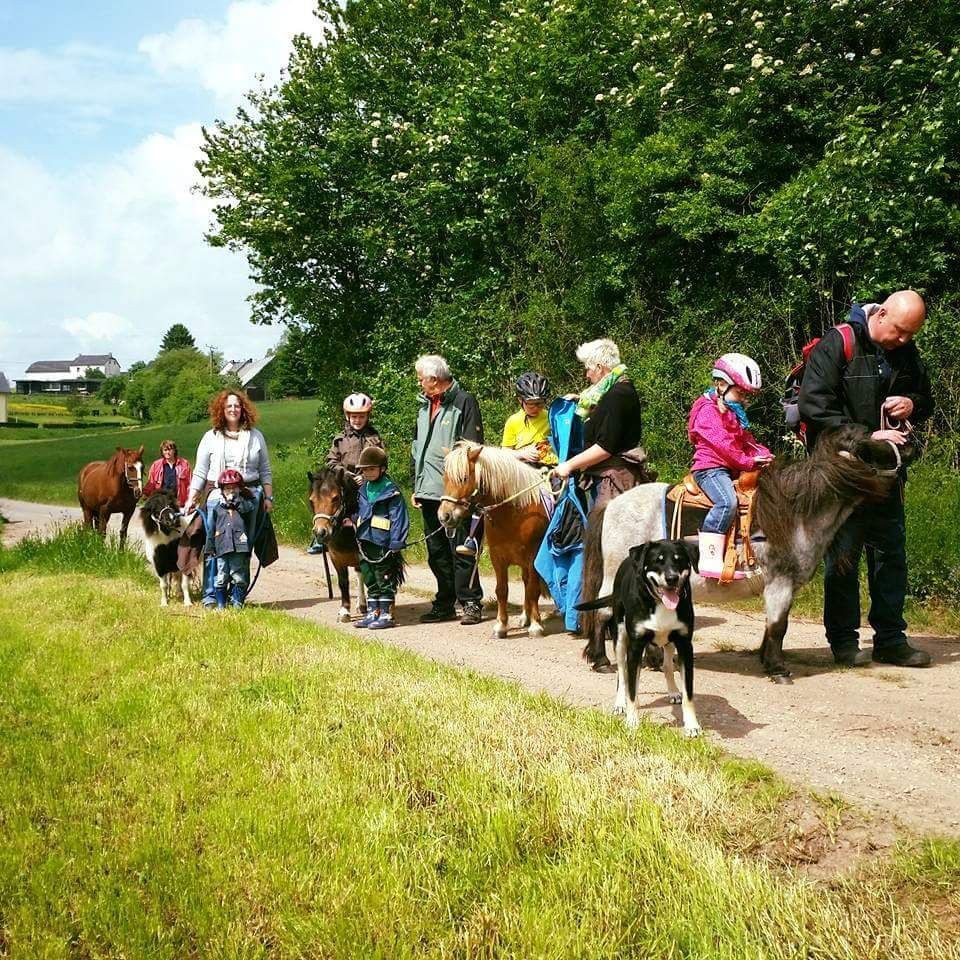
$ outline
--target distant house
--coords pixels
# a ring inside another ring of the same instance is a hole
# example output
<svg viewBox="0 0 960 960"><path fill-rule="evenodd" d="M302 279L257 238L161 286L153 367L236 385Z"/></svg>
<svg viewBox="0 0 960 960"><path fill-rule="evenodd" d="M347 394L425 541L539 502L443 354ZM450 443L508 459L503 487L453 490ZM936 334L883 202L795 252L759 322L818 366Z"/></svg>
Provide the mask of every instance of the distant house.
<svg viewBox="0 0 960 960"><path fill-rule="evenodd" d="M234 375L238 378L241 386L252 400L261 400L265 399L269 376L268 369L275 359L275 355L270 354L259 360L248 359L241 361L228 361L220 371L221 376Z"/></svg>
<svg viewBox="0 0 960 960"><path fill-rule="evenodd" d="M7 398L11 391L10 385L2 371L0 371L0 423L5 423L8 421Z"/></svg>
<svg viewBox="0 0 960 960"><path fill-rule="evenodd" d="M99 381L95 378L88 378L87 370L99 370L106 377L116 376L122 372L120 365L112 354L102 355L84 355L80 354L72 360L56 361L36 361L28 367L24 376L16 380L16 392L21 394L42 393L93 393L98 389Z"/></svg>

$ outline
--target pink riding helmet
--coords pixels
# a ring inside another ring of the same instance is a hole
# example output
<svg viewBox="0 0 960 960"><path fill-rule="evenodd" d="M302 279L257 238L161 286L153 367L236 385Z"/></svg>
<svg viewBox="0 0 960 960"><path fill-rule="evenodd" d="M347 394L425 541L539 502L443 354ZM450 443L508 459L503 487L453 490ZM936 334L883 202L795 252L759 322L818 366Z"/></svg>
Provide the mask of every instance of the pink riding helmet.
<svg viewBox="0 0 960 960"><path fill-rule="evenodd" d="M758 364L751 357L738 353L726 353L716 360L713 366L712 377L723 380L749 393L757 393L762 387L762 378Z"/></svg>

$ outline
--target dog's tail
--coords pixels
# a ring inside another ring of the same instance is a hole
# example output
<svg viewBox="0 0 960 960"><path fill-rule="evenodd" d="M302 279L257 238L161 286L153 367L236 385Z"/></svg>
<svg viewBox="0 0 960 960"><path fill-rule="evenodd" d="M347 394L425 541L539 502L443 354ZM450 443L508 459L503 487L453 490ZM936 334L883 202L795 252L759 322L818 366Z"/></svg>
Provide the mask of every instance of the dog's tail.
<svg viewBox="0 0 960 960"><path fill-rule="evenodd" d="M580 620L581 630L588 640L583 650L583 658L596 663L602 661L605 656L605 632L600 628L595 610L607 605L606 602L593 606L603 582L603 566L602 543L603 522L607 504L602 504L590 512L585 536L581 596L583 614Z"/></svg>
<svg viewBox="0 0 960 960"><path fill-rule="evenodd" d="M590 611L612 606L614 599L614 594L604 596L591 601L585 602L575 605L574 609L581 611Z"/></svg>

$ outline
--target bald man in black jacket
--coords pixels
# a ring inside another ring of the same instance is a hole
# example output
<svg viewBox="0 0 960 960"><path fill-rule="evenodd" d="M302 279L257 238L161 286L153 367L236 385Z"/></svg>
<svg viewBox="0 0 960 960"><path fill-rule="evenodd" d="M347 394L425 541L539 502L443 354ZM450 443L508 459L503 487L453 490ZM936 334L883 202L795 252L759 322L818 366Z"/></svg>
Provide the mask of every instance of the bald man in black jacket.
<svg viewBox="0 0 960 960"><path fill-rule="evenodd" d="M809 355L800 390L799 409L812 446L823 429L856 422L870 429L873 437L900 445L907 441L909 430L930 417L933 407L930 379L913 339L927 318L924 300L912 290L895 292L881 304L853 305L849 320L854 332L854 351L849 363L844 354L843 338L837 330L830 330ZM870 652L859 650L860 603L859 594L859 560L865 546L871 603L868 619L874 630L873 661L915 667L930 665L931 655L908 644L903 614L907 585L903 474L886 502L859 506L840 530L826 556L824 622L827 638L837 663L855 667L871 661Z"/></svg>

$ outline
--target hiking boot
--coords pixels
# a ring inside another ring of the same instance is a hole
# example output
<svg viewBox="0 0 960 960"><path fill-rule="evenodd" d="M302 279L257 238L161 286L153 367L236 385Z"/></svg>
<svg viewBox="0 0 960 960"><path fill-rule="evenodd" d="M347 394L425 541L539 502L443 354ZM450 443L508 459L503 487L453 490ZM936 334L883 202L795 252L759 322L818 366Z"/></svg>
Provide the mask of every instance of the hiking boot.
<svg viewBox="0 0 960 960"><path fill-rule="evenodd" d="M368 606L366 614L359 619L353 622L354 629L364 629L368 628L376 621L380 614L380 608L376 605L372 604Z"/></svg>
<svg viewBox="0 0 960 960"><path fill-rule="evenodd" d="M325 549L324 545L318 542L314 541L308 547L306 551L307 555L320 555L324 553Z"/></svg>
<svg viewBox="0 0 960 960"><path fill-rule="evenodd" d="M472 625L479 624L482 620L483 611L481 605L476 602L468 602L464 604L464 611L459 623L463 625Z"/></svg>
<svg viewBox="0 0 960 960"><path fill-rule="evenodd" d="M456 554L473 559L477 556L479 549L478 541L473 537L467 537L462 544L455 548Z"/></svg>
<svg viewBox="0 0 960 960"><path fill-rule="evenodd" d="M396 626L392 611L393 603L381 604L379 616L373 619L369 625L369 629L374 630L379 630L392 628Z"/></svg>
<svg viewBox="0 0 960 960"><path fill-rule="evenodd" d="M438 604L434 602L429 610L419 617L419 623L435 623L449 621L456 619L456 613L452 606Z"/></svg>
<svg viewBox="0 0 960 960"><path fill-rule="evenodd" d="M849 645L832 651L835 662L839 665L849 667L855 667L864 666L871 662L871 654L869 650L861 650L855 645Z"/></svg>
<svg viewBox="0 0 960 960"><path fill-rule="evenodd" d="M931 665L932 659L928 652L913 647L905 641L887 649L880 649L874 648L872 656L873 662L904 667L926 667Z"/></svg>

